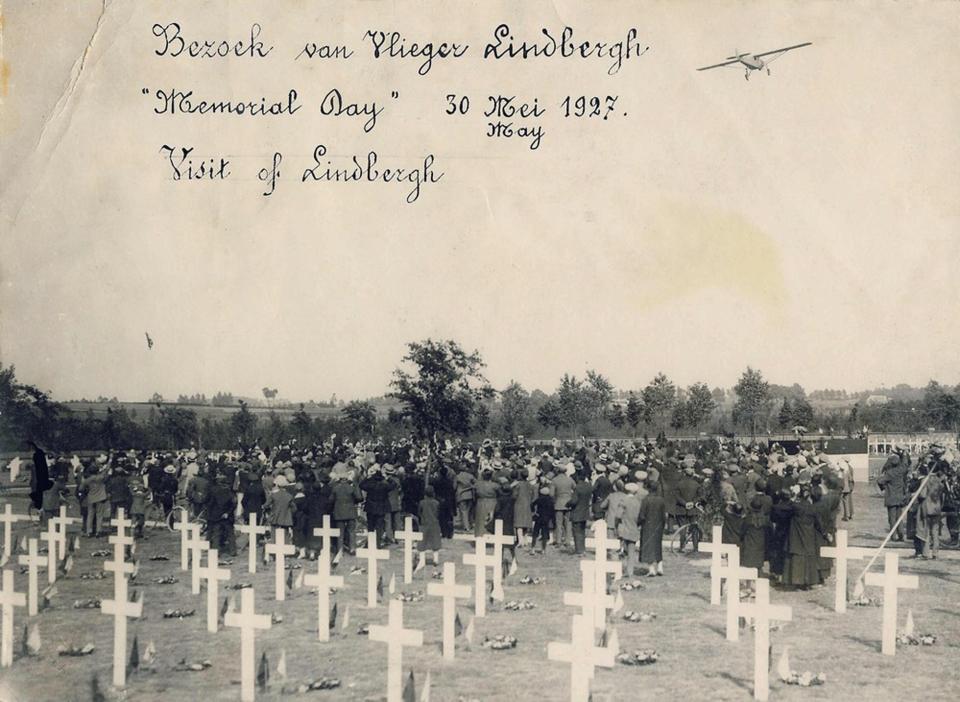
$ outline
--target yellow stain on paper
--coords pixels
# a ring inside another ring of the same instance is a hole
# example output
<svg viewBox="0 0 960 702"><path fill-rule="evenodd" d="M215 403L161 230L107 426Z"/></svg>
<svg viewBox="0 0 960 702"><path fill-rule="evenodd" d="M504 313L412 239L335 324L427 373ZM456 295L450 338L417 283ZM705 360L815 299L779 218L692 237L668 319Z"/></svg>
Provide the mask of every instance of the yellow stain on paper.
<svg viewBox="0 0 960 702"><path fill-rule="evenodd" d="M633 258L633 274L639 277L645 292L642 296L645 305L656 305L706 289L720 289L731 292L771 311L785 307L786 297L780 254L774 240L757 226L738 213L684 203L665 203L657 206L645 217L639 238L633 240L641 248L628 258Z"/></svg>

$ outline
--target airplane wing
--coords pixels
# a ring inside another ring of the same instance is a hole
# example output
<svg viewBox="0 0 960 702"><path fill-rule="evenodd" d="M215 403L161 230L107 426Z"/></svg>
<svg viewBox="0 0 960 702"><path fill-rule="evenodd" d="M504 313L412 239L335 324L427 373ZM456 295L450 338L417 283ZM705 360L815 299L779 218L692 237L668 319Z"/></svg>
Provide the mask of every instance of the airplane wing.
<svg viewBox="0 0 960 702"><path fill-rule="evenodd" d="M782 54L788 51L812 45L812 42L807 42L775 50L770 51L757 54L753 54L755 58L759 58L776 54Z"/></svg>
<svg viewBox="0 0 960 702"><path fill-rule="evenodd" d="M719 67L735 64L739 62L739 58L734 58L733 60L729 60L724 62L704 67L698 68L695 70L701 71Z"/></svg>

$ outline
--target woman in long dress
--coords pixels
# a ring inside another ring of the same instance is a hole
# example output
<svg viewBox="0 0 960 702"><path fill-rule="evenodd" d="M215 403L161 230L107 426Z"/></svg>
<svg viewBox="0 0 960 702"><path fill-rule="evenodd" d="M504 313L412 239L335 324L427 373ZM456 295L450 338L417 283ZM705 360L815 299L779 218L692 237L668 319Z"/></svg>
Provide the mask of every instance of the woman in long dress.
<svg viewBox="0 0 960 702"><path fill-rule="evenodd" d="M794 502L784 502L774 508L788 513L790 518L786 544L787 548L782 581L785 585L808 589L812 586L822 584L819 556L817 546L819 539L826 539L826 534L819 510L812 502L809 484L802 484L799 497Z"/></svg>
<svg viewBox="0 0 960 702"><path fill-rule="evenodd" d="M481 478L477 483L475 487L476 500L474 526L474 536L481 536L487 532L488 526L492 526L493 515L497 501L497 484L491 480L492 472L488 469L484 469L481 474Z"/></svg>
<svg viewBox="0 0 960 702"><path fill-rule="evenodd" d="M648 568L647 576L663 575L662 550L662 543L666 521L666 507L663 497L657 493L656 486L649 479L646 488L649 492L642 500L639 516L639 523L641 527L640 554L640 562Z"/></svg>
<svg viewBox="0 0 960 702"><path fill-rule="evenodd" d="M536 494L534 484L522 473L518 471L513 486L514 511L513 520L518 545L524 546L525 536L533 528L532 504Z"/></svg>
<svg viewBox="0 0 960 702"><path fill-rule="evenodd" d="M440 505L435 496L435 491L433 485L427 485L424 491L424 497L419 504L419 523L423 538L419 543L419 548L422 554L426 553L432 550L434 565L439 565L439 553L442 541L438 514ZM425 556L421 554L421 558L425 558Z"/></svg>

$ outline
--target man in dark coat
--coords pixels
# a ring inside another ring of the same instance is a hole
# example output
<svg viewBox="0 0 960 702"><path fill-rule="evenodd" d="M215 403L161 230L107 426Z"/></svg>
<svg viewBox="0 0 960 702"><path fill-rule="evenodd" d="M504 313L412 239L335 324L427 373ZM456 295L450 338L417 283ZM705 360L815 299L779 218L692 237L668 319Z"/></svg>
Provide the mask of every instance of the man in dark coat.
<svg viewBox="0 0 960 702"><path fill-rule="evenodd" d="M888 521L888 526L891 530L899 519L903 507L907 501L907 476L909 469L909 465L900 455L895 453L890 456L886 462L878 479L878 486L884 490L884 503L887 509ZM897 527L892 540L897 541L904 541L904 535L902 521Z"/></svg>
<svg viewBox="0 0 960 702"><path fill-rule="evenodd" d="M648 567L648 576L663 575L662 552L662 543L667 516L665 503L663 497L656 493L657 484L649 479L645 486L649 493L642 499L638 520L641 527L640 562Z"/></svg>
<svg viewBox="0 0 960 702"><path fill-rule="evenodd" d="M579 555L585 553L586 523L590 515L593 489L583 470L576 472L570 516L574 541L574 552Z"/></svg>
<svg viewBox="0 0 960 702"><path fill-rule="evenodd" d="M439 503L438 510L438 520L443 538L453 538L454 532L454 518L456 507L456 490L454 474L445 465L440 467L436 474L432 477L431 483L435 492L435 497Z"/></svg>
<svg viewBox="0 0 960 702"><path fill-rule="evenodd" d="M394 486L394 482L385 479L380 470L379 466L374 466L372 473L360 483L359 487L365 494L365 510L367 517L368 530L376 532L377 548L383 547L385 539L385 516L390 512L389 495Z"/></svg>
<svg viewBox="0 0 960 702"><path fill-rule="evenodd" d="M49 470L45 452L33 441L28 442L33 448L33 468L31 474L30 489L31 487L30 497L35 509L40 510L42 506L43 493L53 486L53 482L49 476Z"/></svg>
<svg viewBox="0 0 960 702"><path fill-rule="evenodd" d="M236 555L236 549L234 527L234 514L236 507L236 498L235 494L228 484L228 477L222 473L218 473L208 493L207 502L207 515L208 537L211 547L219 550L220 554L232 557Z"/></svg>
<svg viewBox="0 0 960 702"><path fill-rule="evenodd" d="M335 480L331 489L333 504L333 519L340 532L338 547L340 551L346 550L347 554L354 555L356 550L355 539L355 534L357 514L357 504L362 499L357 487L346 473L335 472Z"/></svg>
<svg viewBox="0 0 960 702"><path fill-rule="evenodd" d="M697 523L698 513L696 504L700 496L700 484L695 478L695 470L691 467L686 467L676 486L676 504L674 508L674 513L679 527L690 525L680 534L680 550L682 553L689 537L692 542L694 552L698 551L700 536L700 529Z"/></svg>

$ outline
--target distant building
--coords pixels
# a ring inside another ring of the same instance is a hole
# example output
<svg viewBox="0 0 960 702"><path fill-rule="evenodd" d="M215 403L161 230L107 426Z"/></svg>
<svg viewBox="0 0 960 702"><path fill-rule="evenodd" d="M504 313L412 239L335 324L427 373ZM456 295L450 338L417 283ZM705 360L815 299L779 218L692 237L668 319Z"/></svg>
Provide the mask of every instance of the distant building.
<svg viewBox="0 0 960 702"><path fill-rule="evenodd" d="M871 406L884 405L890 402L890 398L885 395L869 395L866 400L866 405Z"/></svg>

